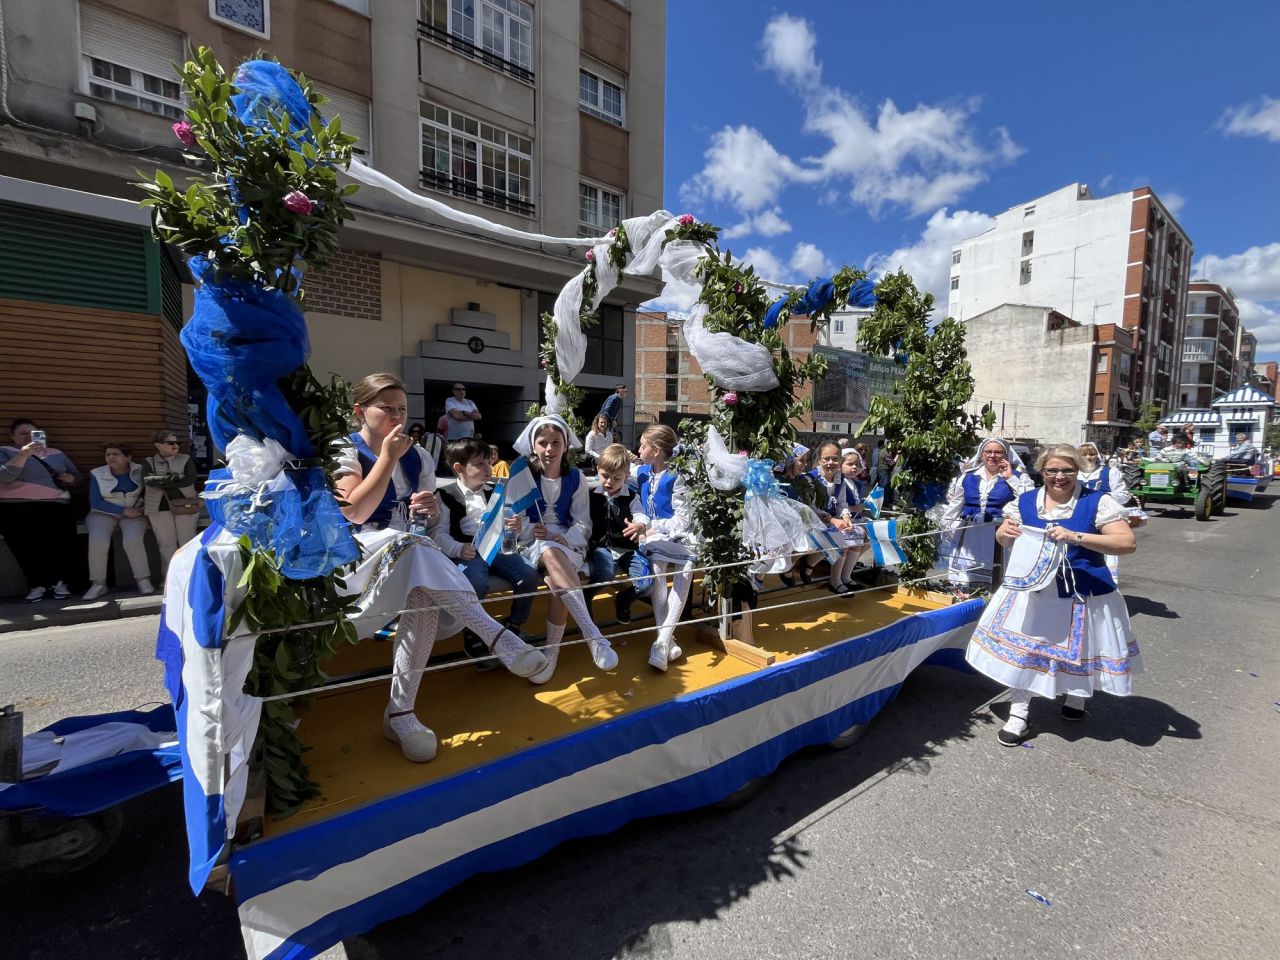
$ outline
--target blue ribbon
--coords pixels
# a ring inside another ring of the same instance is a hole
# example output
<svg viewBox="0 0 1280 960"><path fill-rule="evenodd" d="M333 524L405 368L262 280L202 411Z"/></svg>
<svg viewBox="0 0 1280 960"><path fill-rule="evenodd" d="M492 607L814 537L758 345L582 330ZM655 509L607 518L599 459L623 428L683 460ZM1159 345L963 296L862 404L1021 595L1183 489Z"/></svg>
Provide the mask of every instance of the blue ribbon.
<svg viewBox="0 0 1280 960"><path fill-rule="evenodd" d="M767 310L763 320L763 326L767 329L771 329L776 328L788 301L788 297L783 297L772 304Z"/></svg>
<svg viewBox="0 0 1280 960"><path fill-rule="evenodd" d="M763 459L748 459L746 472L743 482L747 498L758 497L776 497L782 495L780 487L773 473L774 461Z"/></svg>
<svg viewBox="0 0 1280 960"><path fill-rule="evenodd" d="M827 307L835 297L835 287L832 279L820 277L813 280L802 296L791 307L790 312L794 315L811 315ZM876 306L875 283L865 278L856 282L851 288L848 300L849 305L867 308ZM772 302L764 317L763 324L766 329L772 329L777 326L790 298L790 294Z"/></svg>

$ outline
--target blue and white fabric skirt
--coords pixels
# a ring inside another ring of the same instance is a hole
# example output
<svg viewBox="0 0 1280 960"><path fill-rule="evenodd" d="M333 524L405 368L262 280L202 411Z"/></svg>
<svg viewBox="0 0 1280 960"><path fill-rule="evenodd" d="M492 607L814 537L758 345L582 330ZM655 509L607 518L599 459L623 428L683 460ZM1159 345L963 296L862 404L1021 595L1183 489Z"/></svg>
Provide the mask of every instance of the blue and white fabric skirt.
<svg viewBox="0 0 1280 960"><path fill-rule="evenodd" d="M366 637L385 626L406 608L409 593L416 588L467 594L474 601L474 589L458 567L429 538L389 527L381 530L365 529L355 534L361 555L355 569L343 576L345 592L356 596L357 611L349 617L361 638ZM442 611L436 638L449 636L461 629L453 617Z"/></svg>
<svg viewBox="0 0 1280 960"><path fill-rule="evenodd" d="M697 545L682 538L677 540L653 537L644 539L639 548L640 552L654 562L661 562L668 566L691 566L697 558Z"/></svg>

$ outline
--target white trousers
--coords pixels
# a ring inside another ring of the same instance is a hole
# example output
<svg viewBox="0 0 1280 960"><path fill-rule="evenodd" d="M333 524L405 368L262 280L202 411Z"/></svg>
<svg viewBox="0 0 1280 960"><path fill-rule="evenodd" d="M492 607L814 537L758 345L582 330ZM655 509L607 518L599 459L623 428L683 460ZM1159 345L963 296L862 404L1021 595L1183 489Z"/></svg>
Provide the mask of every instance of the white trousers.
<svg viewBox="0 0 1280 960"><path fill-rule="evenodd" d="M148 525L146 518L128 518L92 511L84 518L88 534L88 562L91 581L96 584L106 584L108 560L112 536L118 524L121 530L124 549L134 580L149 578L150 573L144 538Z"/></svg>
<svg viewBox="0 0 1280 960"><path fill-rule="evenodd" d="M146 515L156 539L161 559L162 576L167 573L169 563L176 550L195 536L197 531L198 514L178 515L170 511L160 511Z"/></svg>

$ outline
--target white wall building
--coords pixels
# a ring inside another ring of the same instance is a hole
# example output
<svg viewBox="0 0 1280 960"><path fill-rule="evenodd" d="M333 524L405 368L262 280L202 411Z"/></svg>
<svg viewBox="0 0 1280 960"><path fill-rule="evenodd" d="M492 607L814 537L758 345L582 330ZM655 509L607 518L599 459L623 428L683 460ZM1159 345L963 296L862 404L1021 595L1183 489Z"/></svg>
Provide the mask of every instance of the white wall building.
<svg viewBox="0 0 1280 960"><path fill-rule="evenodd" d="M871 314L871 308L851 308L833 313L828 324L817 331L817 344L824 346L853 351L860 351L857 341L860 321Z"/></svg>

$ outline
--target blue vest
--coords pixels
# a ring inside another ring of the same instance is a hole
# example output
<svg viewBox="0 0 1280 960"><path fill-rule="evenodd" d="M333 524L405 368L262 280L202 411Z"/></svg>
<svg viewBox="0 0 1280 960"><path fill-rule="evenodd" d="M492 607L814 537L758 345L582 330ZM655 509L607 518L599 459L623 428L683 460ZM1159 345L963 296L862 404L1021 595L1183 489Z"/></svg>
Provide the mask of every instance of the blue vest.
<svg viewBox="0 0 1280 960"><path fill-rule="evenodd" d="M1106 565L1104 554L1079 545L1069 545L1066 557L1074 575L1076 592L1083 596L1107 594L1116 590L1116 584ZM1100 533L1094 522L1100 493L1082 491L1071 517L1067 520L1053 521L1058 525L1077 533L1094 534ZM1037 490L1024 492L1019 498L1018 504L1022 524L1031 527L1046 528L1049 523L1038 516L1036 506ZM1066 597L1071 595L1060 573L1058 580L1059 596Z"/></svg>
<svg viewBox="0 0 1280 960"><path fill-rule="evenodd" d="M1090 481L1081 481L1086 491L1097 493L1110 493L1112 488L1110 478L1111 467L1103 464L1098 478Z"/></svg>
<svg viewBox="0 0 1280 960"><path fill-rule="evenodd" d="M555 517L562 525L567 527L573 523L572 508L572 500L581 482L582 474L577 468L572 468L562 477L561 488L555 507ZM547 523L551 521L547 516L547 505L541 490L542 477L539 473L537 483L537 494L535 502L526 510L526 516L533 523Z"/></svg>
<svg viewBox="0 0 1280 960"><path fill-rule="evenodd" d="M814 469L808 474L828 492L828 499L824 511L833 516L838 516L846 506L851 509L859 503L861 499L860 491L855 481L850 481L841 474L837 474L837 478L829 484L819 469Z"/></svg>
<svg viewBox="0 0 1280 960"><path fill-rule="evenodd" d="M979 471L975 470L966 473L962 481L964 500L961 516L966 522L981 518L985 522L995 522L1001 519L1003 507L1015 497L1013 489L1002 476L998 476L988 495L984 511L981 504Z"/></svg>
<svg viewBox="0 0 1280 960"><path fill-rule="evenodd" d="M675 515L672 493L676 480L676 474L669 468L663 472L657 481L655 490L652 485L653 469L648 465L642 465L637 472L637 480L639 484L641 502L646 512L652 509L650 519L670 519ZM652 508L650 497L652 491Z"/></svg>
<svg viewBox="0 0 1280 960"><path fill-rule="evenodd" d="M409 494L401 500L396 498L394 478L388 482L380 503L371 515L357 529L368 527L383 529L389 524L393 516L397 502L407 503L411 495L417 491L421 475L422 462L416 445L410 447L400 459L399 465L403 470L409 485ZM363 476L369 476L377 459L359 432L349 435L350 442L354 445L361 467Z"/></svg>

